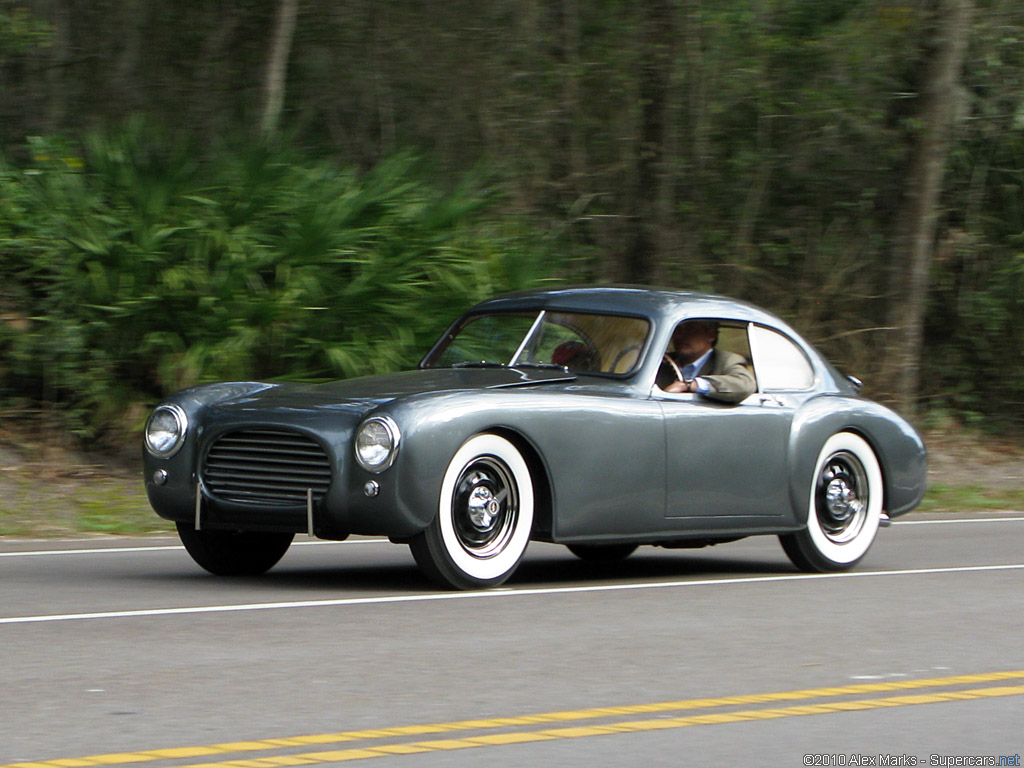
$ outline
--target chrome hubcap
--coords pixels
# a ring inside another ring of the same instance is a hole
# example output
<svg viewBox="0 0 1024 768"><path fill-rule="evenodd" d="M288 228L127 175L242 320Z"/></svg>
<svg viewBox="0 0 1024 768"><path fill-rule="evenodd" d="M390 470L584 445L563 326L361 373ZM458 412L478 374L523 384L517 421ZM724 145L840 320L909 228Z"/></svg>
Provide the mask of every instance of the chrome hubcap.
<svg viewBox="0 0 1024 768"><path fill-rule="evenodd" d="M492 457L479 457L464 469L457 483L452 505L452 517L454 530L463 549L476 558L489 558L501 552L507 544L514 530L518 514L518 499L515 483L510 471L502 461Z"/></svg>
<svg viewBox="0 0 1024 768"><path fill-rule="evenodd" d="M485 531L491 528L501 509L500 501L495 496L491 489L485 485L475 485L470 492L467 504L469 517L472 523L478 530ZM478 473L468 480L472 484L485 482L486 478Z"/></svg>
<svg viewBox="0 0 1024 768"><path fill-rule="evenodd" d="M856 493L848 484L845 478L835 478L829 482L826 488L826 502L832 515L836 520L844 521L853 516L861 505Z"/></svg>
<svg viewBox="0 0 1024 768"><path fill-rule="evenodd" d="M858 459L851 453L844 451L831 456L824 466L816 485L816 513L822 529L826 536L835 543L845 543L856 537L864 524L868 507L868 485L864 468Z"/></svg>

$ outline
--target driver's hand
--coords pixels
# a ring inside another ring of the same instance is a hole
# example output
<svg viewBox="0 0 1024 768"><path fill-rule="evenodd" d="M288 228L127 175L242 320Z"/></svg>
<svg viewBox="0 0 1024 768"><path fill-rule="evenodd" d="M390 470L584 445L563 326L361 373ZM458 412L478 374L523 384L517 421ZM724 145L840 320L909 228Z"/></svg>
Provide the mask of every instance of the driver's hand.
<svg viewBox="0 0 1024 768"><path fill-rule="evenodd" d="M688 393L696 391L695 384L693 383L689 383L676 380L678 381L673 382L666 387L665 391L671 393Z"/></svg>

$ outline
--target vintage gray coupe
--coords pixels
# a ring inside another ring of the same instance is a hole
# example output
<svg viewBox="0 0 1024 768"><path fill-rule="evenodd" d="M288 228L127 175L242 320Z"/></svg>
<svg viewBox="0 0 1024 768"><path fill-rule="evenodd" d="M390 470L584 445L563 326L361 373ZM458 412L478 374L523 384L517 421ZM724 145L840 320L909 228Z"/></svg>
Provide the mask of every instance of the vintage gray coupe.
<svg viewBox="0 0 1024 768"><path fill-rule="evenodd" d="M155 408L145 429L145 481L150 502L159 515L176 523L183 544L197 563L217 575L258 574L274 566L299 532L337 541L353 534L381 535L408 546L425 575L448 588L479 588L501 584L514 572L531 540L561 543L582 559L619 560L641 545L696 548L758 534L777 534L788 557L802 570L826 571L850 568L866 554L880 526L916 507L925 489L926 453L917 432L896 413L859 395L859 383L840 374L786 323L751 304L716 296L629 287L596 287L522 292L482 302L454 322L413 371L313 385L240 382L200 386L177 393ZM677 366L665 367L678 328L694 320L710 321L716 353L729 356L742 387L718 398L710 376L682 377Z"/></svg>

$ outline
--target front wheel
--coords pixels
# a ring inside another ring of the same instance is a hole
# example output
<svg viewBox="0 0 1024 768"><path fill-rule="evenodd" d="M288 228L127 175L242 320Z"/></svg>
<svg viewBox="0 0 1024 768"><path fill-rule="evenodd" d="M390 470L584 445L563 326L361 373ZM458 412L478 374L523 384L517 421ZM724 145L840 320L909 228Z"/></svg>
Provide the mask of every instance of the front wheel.
<svg viewBox="0 0 1024 768"><path fill-rule="evenodd" d="M832 436L825 444L819 455L810 492L807 526L804 530L779 536L784 550L794 564L803 570L813 572L841 571L851 567L864 557L872 543L879 527L883 504L883 484L881 470L875 454L865 440L851 433L843 432Z"/></svg>
<svg viewBox="0 0 1024 768"><path fill-rule="evenodd" d="M259 575L266 572L278 562L288 549L294 537L293 533L209 530L196 530L192 524L179 522L176 529L185 548L197 564L215 575L231 576Z"/></svg>
<svg viewBox="0 0 1024 768"><path fill-rule="evenodd" d="M530 539L534 514L534 497L532 479L526 462L512 443L496 434L482 434L469 439L453 456L443 477L437 515L428 527L410 542L411 551L418 565L427 576L440 585L458 589L471 589L495 586L504 582L516 568Z"/></svg>

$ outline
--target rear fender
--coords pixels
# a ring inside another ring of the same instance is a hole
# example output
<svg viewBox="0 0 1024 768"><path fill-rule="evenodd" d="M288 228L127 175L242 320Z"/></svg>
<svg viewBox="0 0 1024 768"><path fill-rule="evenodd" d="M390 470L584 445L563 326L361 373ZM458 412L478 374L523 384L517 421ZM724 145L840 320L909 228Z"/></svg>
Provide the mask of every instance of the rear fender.
<svg viewBox="0 0 1024 768"><path fill-rule="evenodd" d="M919 504L926 488L926 451L922 440L914 428L895 412L876 403L858 397L822 396L808 401L795 413L790 439L792 466L789 491L796 518L800 524L805 524L809 513L810 491L819 454L828 438L840 432L852 432L867 441L878 459L882 471L884 491L884 507L890 518L908 512Z"/></svg>

